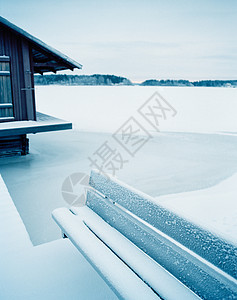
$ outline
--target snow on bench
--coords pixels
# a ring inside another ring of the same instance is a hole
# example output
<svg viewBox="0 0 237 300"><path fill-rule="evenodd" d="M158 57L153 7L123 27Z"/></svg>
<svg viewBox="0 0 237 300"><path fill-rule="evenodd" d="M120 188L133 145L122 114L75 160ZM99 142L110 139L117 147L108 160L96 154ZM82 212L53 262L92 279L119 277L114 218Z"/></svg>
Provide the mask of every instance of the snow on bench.
<svg viewBox="0 0 237 300"><path fill-rule="evenodd" d="M118 296L125 299L157 299L161 298L168 299L194 299L200 297L206 299L233 299L237 298L236 254L234 246L178 216L154 202L154 199L140 192L113 178L110 179L93 170L90 179L90 187L87 192L86 207L59 208L53 211L53 217L63 232L86 258Z"/></svg>
<svg viewBox="0 0 237 300"><path fill-rule="evenodd" d="M8 255L13 252L20 252L33 246L30 240L29 236L22 220L13 202L5 184L0 174L0 228L1 226L0 235L1 244L0 251L0 255L2 258L6 255Z"/></svg>

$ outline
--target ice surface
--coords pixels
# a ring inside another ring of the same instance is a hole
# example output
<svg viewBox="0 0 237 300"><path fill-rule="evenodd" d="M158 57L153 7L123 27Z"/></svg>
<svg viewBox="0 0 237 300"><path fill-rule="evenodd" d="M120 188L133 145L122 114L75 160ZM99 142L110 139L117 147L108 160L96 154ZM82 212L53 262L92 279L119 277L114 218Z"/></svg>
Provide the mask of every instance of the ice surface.
<svg viewBox="0 0 237 300"><path fill-rule="evenodd" d="M177 116L161 124L161 133L154 134L153 128L145 127L154 135L154 139L144 146L134 158L129 157L129 161L117 175L123 181L153 196L177 194L158 199L164 206L167 199L167 206L204 227L213 228L216 233L226 237L232 241L236 241L234 234L236 226L235 215L237 201L233 201L235 195L236 176L233 176L229 186L218 185L220 190L204 190L220 183L237 172L237 155L236 150L237 142L236 101L237 89L213 88L195 88L167 87L159 90L162 94L178 111ZM132 115L137 116L136 111L157 89L156 87L68 87L51 86L36 88L38 110L75 123L75 131L49 133L30 136L30 154L25 157L0 158L0 171L18 211L24 222L34 245L46 242L60 237L60 232L51 217L52 209L66 205L62 198L61 187L65 178L75 172L89 172L90 168L87 157L95 152L101 144L110 138L112 132L116 130ZM35 252L28 251L28 247L32 248L26 232L22 228L18 213L8 205L10 214L14 213L20 222L5 225L12 232L8 234L5 227L1 231L2 241L7 242L6 236L14 233L13 249L17 245L28 245L25 253L28 257L28 261L20 255L1 260L0 298L9 295L13 299L37 299L37 293L42 300L50 289L57 286L56 299L60 299L60 292L62 297L67 293L74 299L73 293L78 288L78 295L86 290L91 293L92 298L100 298L99 288L104 282L90 273L76 273L72 266L82 266L82 270L88 270L88 264L84 264L78 257L78 252L66 246L67 242L53 242L49 248L44 245L34 248ZM41 289L43 283L48 287L45 291ZM111 293L108 289L108 299L112 299ZM12 286L13 280L17 285L14 290ZM45 264L49 266L46 277ZM1 253L8 249L1 247ZM94 283L99 289L92 289ZM1 186L0 193L6 189ZM55 299L51 292L50 299ZM16 240L15 227L18 235ZM101 299L107 298L101 294ZM39 260L39 253L43 254ZM183 192L198 191L192 193ZM73 285L74 289L69 289ZM69 272L72 276L68 277Z"/></svg>
<svg viewBox="0 0 237 300"><path fill-rule="evenodd" d="M0 159L0 171L16 206L18 211L23 219L34 245L61 237L57 227L51 218L51 213L53 209L67 205L62 198L61 187L65 178L75 172L91 173L88 158L107 140L111 141L111 146L121 150L111 137L111 133L125 122L127 118L134 114L137 108L158 89L154 87L74 87L48 86L46 87L36 87L36 92L38 109L45 113L74 122L78 130L30 135L30 154L25 157L8 158ZM122 181L152 196L157 196L199 190L214 186L237 172L237 162L236 109L236 99L237 89L215 88L197 88L167 87L160 91L166 98L178 111L177 116L172 120L162 123L161 132L156 135L132 158L125 155L128 160L123 169L116 174ZM218 211L223 213L227 219L219 219L222 224L226 223L226 229L232 232L232 224L228 222L228 212L236 210L237 201L226 207L226 201L219 201ZM232 133L213 134L209 131L227 131ZM190 132L168 132L164 129L172 131L184 130ZM191 214L192 206L190 201L188 214ZM211 226L212 218L206 223ZM109 133L98 133L104 130ZM194 208L192 214L197 214Z"/></svg>
<svg viewBox="0 0 237 300"><path fill-rule="evenodd" d="M84 131L109 132L114 132L125 122L127 118L134 114L139 107L158 90L164 97L177 111L175 118L170 118L165 121L160 123L160 129L163 133L164 131L195 132L209 132L228 131L237 133L236 111L237 109L237 89L233 88L181 87L151 87L129 86L46 86L37 86L36 90L37 110L66 120L72 121L77 129ZM139 120L146 128L155 131L140 119Z"/></svg>

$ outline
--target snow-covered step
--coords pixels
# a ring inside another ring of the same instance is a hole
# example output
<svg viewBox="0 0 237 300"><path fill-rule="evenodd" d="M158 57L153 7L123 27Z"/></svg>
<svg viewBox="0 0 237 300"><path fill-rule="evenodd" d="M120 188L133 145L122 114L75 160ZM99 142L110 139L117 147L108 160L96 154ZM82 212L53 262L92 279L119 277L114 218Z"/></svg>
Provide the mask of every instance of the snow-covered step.
<svg viewBox="0 0 237 300"><path fill-rule="evenodd" d="M68 239L61 239L52 242L39 245L31 248L25 249L24 253L17 253L0 259L0 299L9 300L17 299L32 300L62 300L67 299L74 300L78 299L85 300L93 299L100 300L116 300L117 298L101 277L97 273L80 253L71 243Z"/></svg>
<svg viewBox="0 0 237 300"><path fill-rule="evenodd" d="M3 258L7 255L8 257L12 253L25 251L27 249L33 247L26 229L22 220L13 202L1 175L0 176L0 229L1 227L0 234L0 239L1 243L0 252L0 257Z"/></svg>

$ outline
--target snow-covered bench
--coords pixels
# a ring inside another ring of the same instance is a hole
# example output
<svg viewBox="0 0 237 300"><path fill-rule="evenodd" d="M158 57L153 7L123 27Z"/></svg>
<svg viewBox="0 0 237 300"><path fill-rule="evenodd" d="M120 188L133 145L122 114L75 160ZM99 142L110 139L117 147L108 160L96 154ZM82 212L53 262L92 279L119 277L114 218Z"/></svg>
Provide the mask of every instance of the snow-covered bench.
<svg viewBox="0 0 237 300"><path fill-rule="evenodd" d="M59 208L53 211L53 217L63 232L86 258L113 290L119 298L130 299L186 299L194 299L200 297L206 299L235 299L237 292L236 248L232 245L210 233L187 221L155 203L152 198L130 187L116 179L108 178L93 170L90 177L90 187L87 192L86 207Z"/></svg>

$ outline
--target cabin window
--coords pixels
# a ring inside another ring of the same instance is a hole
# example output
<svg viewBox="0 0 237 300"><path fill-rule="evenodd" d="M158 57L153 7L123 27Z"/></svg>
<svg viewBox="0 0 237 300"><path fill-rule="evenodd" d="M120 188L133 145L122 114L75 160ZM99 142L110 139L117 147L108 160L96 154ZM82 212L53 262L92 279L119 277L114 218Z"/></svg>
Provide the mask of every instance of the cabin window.
<svg viewBox="0 0 237 300"><path fill-rule="evenodd" d="M12 96L10 66L10 58L7 56L0 56L0 122L3 121L14 120L13 111Z"/></svg>

